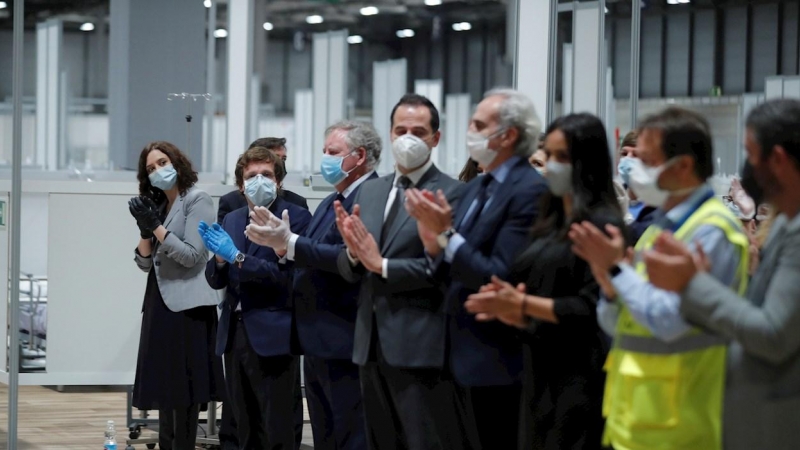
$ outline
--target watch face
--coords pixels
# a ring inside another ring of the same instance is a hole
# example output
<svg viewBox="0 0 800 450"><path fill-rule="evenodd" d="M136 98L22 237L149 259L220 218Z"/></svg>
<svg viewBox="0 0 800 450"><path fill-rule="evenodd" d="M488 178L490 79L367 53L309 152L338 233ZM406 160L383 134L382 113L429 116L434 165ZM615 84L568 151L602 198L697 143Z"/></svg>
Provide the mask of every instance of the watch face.
<svg viewBox="0 0 800 450"><path fill-rule="evenodd" d="M241 252L237 254L235 260L237 262L243 262L245 258L245 255Z"/></svg>
<svg viewBox="0 0 800 450"><path fill-rule="evenodd" d="M443 250L448 244L449 240L449 236L445 235L447 234L442 233L437 236L437 243Z"/></svg>

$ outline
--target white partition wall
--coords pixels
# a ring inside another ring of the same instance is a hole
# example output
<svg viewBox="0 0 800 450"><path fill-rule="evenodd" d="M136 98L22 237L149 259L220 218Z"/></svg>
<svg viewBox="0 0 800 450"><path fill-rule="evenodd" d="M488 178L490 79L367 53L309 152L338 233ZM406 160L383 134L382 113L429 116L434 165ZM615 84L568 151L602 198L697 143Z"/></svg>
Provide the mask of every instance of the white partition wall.
<svg viewBox="0 0 800 450"><path fill-rule="evenodd" d="M469 157L466 147L466 135L471 115L470 94L452 94L446 96L445 105L446 120L443 135L443 145L440 145L437 164L441 170L456 177Z"/></svg>
<svg viewBox="0 0 800 450"><path fill-rule="evenodd" d="M312 87L313 91L313 122L312 145L313 149L322 149L324 142L324 130L333 123L346 118L347 83L348 67L348 30L339 30L323 33L317 33L313 35ZM322 151L312 151L310 163L312 167L317 167L321 161Z"/></svg>
<svg viewBox="0 0 800 450"><path fill-rule="evenodd" d="M394 167L394 160L391 152L390 129L390 115L393 107L406 92L407 86L407 59L398 59L373 63L373 124L382 140L382 152L378 172L384 174L390 173Z"/></svg>
<svg viewBox="0 0 800 450"><path fill-rule="evenodd" d="M774 76L765 78L765 95L767 100L778 98L800 98L800 76Z"/></svg>
<svg viewBox="0 0 800 450"><path fill-rule="evenodd" d="M37 25L37 68L36 72L37 80L36 115L36 165L48 170L57 170L59 157L63 152L63 144L66 129L64 125L65 117L65 99L62 87L64 85L62 57L63 51L63 27L61 19L50 19Z"/></svg>
<svg viewBox="0 0 800 450"><path fill-rule="evenodd" d="M548 55L549 49L551 10L555 3L550 0L514 0L510 2L509 9L516 8L517 13L513 26L516 32L514 69L514 86L532 100L536 111L542 122L546 122L548 117L548 92L549 60Z"/></svg>
<svg viewBox="0 0 800 450"><path fill-rule="evenodd" d="M442 80L415 80L414 92L417 94L422 95L429 99L434 105L438 111L442 112L442 101L443 89Z"/></svg>
<svg viewBox="0 0 800 450"><path fill-rule="evenodd" d="M228 5L229 23L238 25L230 27L227 42L228 61L227 66L228 82L227 109L225 174L230 184L234 179L235 165L239 155L246 149L250 142L251 134L250 128L251 124L250 116L252 112L250 105L251 101L254 27L253 23L254 7L254 0L229 0Z"/></svg>
<svg viewBox="0 0 800 450"><path fill-rule="evenodd" d="M562 116L571 113L573 109L573 76L573 44L563 44L563 58L562 81Z"/></svg>
<svg viewBox="0 0 800 450"><path fill-rule="evenodd" d="M294 113L295 123L295 135L292 145L291 158L289 158L290 164L295 170L301 170L304 176L319 172L319 165L313 163L313 153L322 153L323 146L315 147L314 141L313 110L313 92L310 90L297 90L295 93L295 109ZM324 129L315 131L324 137Z"/></svg>
<svg viewBox="0 0 800 450"><path fill-rule="evenodd" d="M601 63L603 59L599 53L598 39L600 32L600 21L604 16L600 9L600 2L573 3L574 10L573 17L573 85L572 98L573 112L587 112L602 116L604 106L600 104L599 96L601 77L599 76Z"/></svg>

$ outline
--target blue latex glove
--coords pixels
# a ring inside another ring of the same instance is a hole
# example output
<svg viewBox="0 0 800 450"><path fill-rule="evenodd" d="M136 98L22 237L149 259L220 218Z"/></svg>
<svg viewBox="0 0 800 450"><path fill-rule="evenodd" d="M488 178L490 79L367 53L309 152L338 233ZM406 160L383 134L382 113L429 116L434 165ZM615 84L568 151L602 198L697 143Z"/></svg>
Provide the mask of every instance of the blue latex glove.
<svg viewBox="0 0 800 450"><path fill-rule="evenodd" d="M213 253L216 253L212 247L213 243L209 241L210 236L208 232L211 228L204 221L200 221L198 228L198 232L203 242L207 249Z"/></svg>
<svg viewBox="0 0 800 450"><path fill-rule="evenodd" d="M236 247L232 239L228 233L222 229L216 222L212 227L204 226L207 228L204 234L202 234L204 242L209 250L229 263L233 263L237 254L240 252ZM205 228L201 224L198 229Z"/></svg>

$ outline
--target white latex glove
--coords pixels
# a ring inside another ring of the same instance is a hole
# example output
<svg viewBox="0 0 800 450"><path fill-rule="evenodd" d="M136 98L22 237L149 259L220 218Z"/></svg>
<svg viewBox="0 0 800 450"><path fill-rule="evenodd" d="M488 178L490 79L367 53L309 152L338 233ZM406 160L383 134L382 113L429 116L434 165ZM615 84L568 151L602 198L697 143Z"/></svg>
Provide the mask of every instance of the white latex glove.
<svg viewBox="0 0 800 450"><path fill-rule="evenodd" d="M290 228L290 220L288 210L284 210L282 214L282 219L280 219L267 210L266 225L257 225L258 220L254 220L246 227L245 234L253 243L271 248L277 252L282 252L287 249L289 240L293 234ZM251 216L257 213L253 212Z"/></svg>

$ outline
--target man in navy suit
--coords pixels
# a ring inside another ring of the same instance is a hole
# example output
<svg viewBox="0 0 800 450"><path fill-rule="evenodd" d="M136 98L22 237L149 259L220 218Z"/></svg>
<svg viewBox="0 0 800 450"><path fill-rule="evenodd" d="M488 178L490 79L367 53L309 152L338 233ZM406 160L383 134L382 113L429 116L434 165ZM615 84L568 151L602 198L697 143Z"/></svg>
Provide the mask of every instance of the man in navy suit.
<svg viewBox="0 0 800 450"><path fill-rule="evenodd" d="M324 159L321 171L326 180L334 186L336 191L321 202L306 233L290 234L276 230L269 231L258 226L249 226L248 235L254 242L272 247L279 252L286 251L287 261L294 261L294 301L296 329L303 352L306 393L314 438L314 448L325 450L359 450L367 448L358 367L352 362L353 344L359 284L351 283L342 278L337 269L337 258L344 247L342 238L335 224L334 203L338 200L347 211L352 211L357 192L366 180L377 178L374 168L380 158L381 148L380 138L372 126L363 122L344 121L330 126L325 133Z"/></svg>
<svg viewBox="0 0 800 450"><path fill-rule="evenodd" d="M278 266L279 258L273 250L250 242L243 233L249 222L249 211L256 206L263 206L279 213L285 210L294 217L293 232L303 233L312 219L309 212L280 198L277 189L285 176L285 169L280 158L268 149L255 146L247 150L239 160L244 180L244 190L248 205L226 215L221 226L215 223L213 227L202 224L199 230L209 250L216 254L206 266L206 277L212 289L226 289L217 336L217 354L224 355L227 373L226 382L237 425L240 449L295 448L294 407L298 358L292 344L291 274Z"/></svg>
<svg viewBox="0 0 800 450"><path fill-rule="evenodd" d="M527 158L535 149L541 126L531 101L516 90L490 90L476 109L470 123L467 141L470 157L484 167L484 174L468 184L456 210L452 210L443 195L413 190L408 193L407 209L420 223L420 237L430 258L431 274L445 283L448 317L447 344L450 365L463 397L468 400L483 448L517 449L518 419L521 392L520 375L522 364L521 346L515 330L498 322L478 322L465 309L463 305L467 297L489 282L492 274L502 278L507 275L514 259L527 241L530 228L536 216L539 196L547 191L546 181L527 163Z"/></svg>
<svg viewBox="0 0 800 450"><path fill-rule="evenodd" d="M238 189L221 196L219 200L217 223L222 224L225 216L232 211L247 206L247 202L244 192L244 184L242 168L238 163L235 169L235 179ZM239 448L238 441L236 437L236 423L230 408L230 402L223 402L220 420L219 439L222 450L235 450ZM273 151L285 164L287 157L286 138L267 137L257 139L250 144L249 148L258 147L263 147ZM302 393L300 387L300 374L298 370L296 383L297 385L295 403L295 425L296 449L299 449L302 440L303 418L303 412ZM293 192L283 189L280 185L278 195L285 200L307 210L309 209L305 198Z"/></svg>

